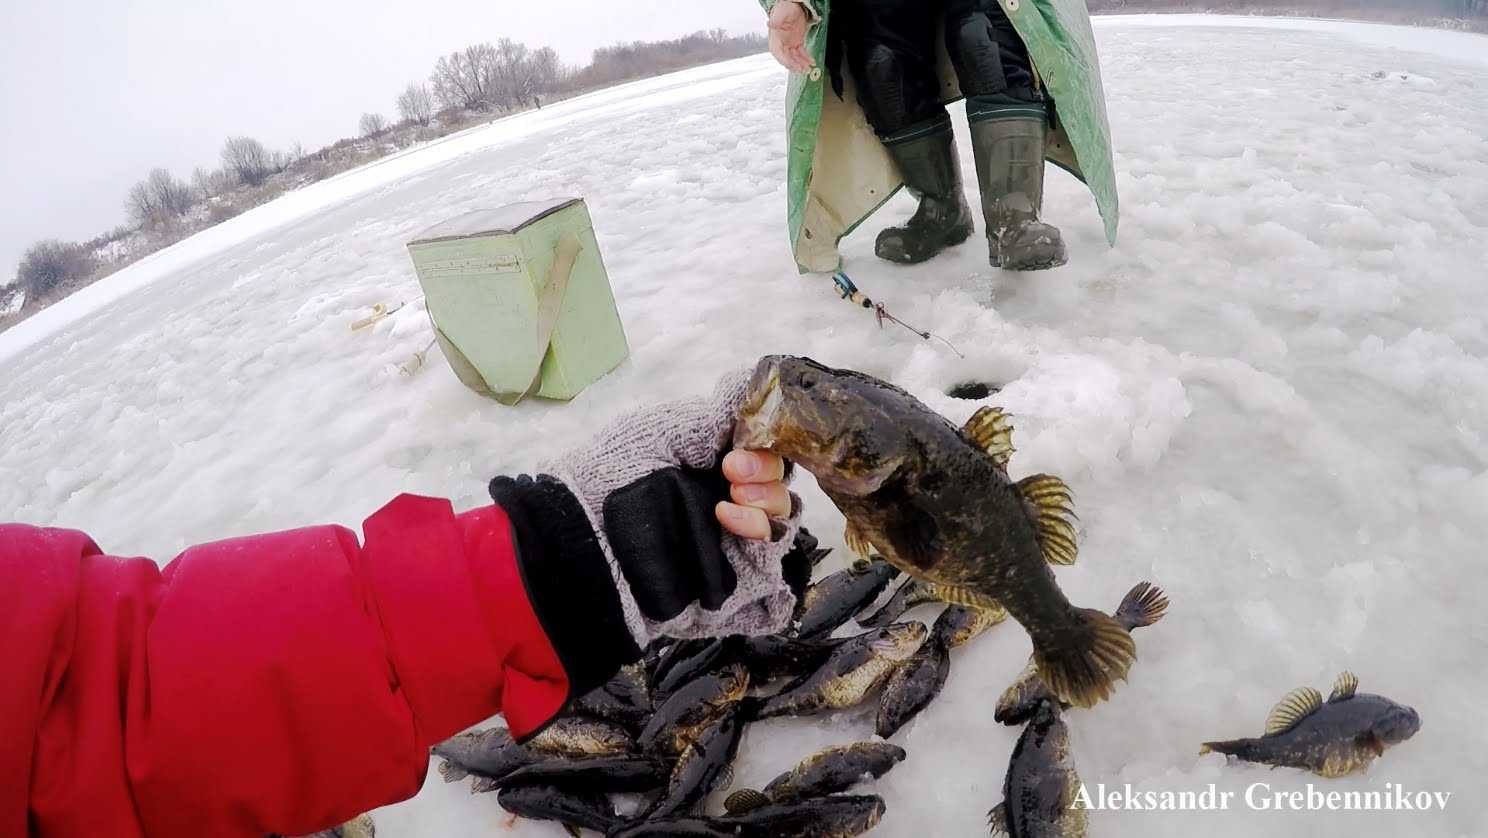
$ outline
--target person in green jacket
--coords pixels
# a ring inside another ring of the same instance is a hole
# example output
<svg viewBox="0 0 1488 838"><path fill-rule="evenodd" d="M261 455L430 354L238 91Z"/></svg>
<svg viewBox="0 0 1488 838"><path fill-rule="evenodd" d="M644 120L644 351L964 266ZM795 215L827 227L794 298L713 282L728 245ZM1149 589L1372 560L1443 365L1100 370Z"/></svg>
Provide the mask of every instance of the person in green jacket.
<svg viewBox="0 0 1488 838"><path fill-rule="evenodd" d="M1051 97L1019 30L1038 26L1039 43L1072 43L1094 55L1087 19L1071 24L1035 11L1050 0L1021 0L1035 18L1010 20L1019 0L869 0L761 0L769 14L770 52L798 77L792 79L791 171L791 229L797 260L803 271L835 271L837 241L890 196L898 183L908 186L920 205L909 221L880 231L874 253L887 260L907 264L920 263L969 238L974 220L965 198L947 102L964 96L991 264L1011 271L1051 268L1067 261L1061 232L1041 219L1046 156L1086 180L1081 164L1089 157L1100 171L1091 186L1107 220L1107 238L1114 238L1115 199L1103 102L1095 66L1081 61L1083 76L1066 80L1084 127L1075 149L1055 119ZM867 125L856 131L853 115L841 115L853 89ZM888 159L877 162L859 136L870 130ZM833 90L822 94L823 63ZM876 170L897 169L897 177L886 180ZM843 154L863 156L861 161L832 159Z"/></svg>
<svg viewBox="0 0 1488 838"><path fill-rule="evenodd" d="M920 263L967 239L973 230L972 215L965 198L950 118L944 106L939 75L937 37L941 34L965 98L991 265L1013 270L1042 269L1064 264L1067 253L1059 230L1039 219L1043 198L1045 139L1050 114L1023 42L996 0L840 0L831 8L831 25L858 90L858 98L867 119L920 205L906 223L880 231L874 251L882 259L907 264ZM780 62L797 73L813 69L804 48L806 31L815 10L799 0L779 0L770 9L771 47Z"/></svg>

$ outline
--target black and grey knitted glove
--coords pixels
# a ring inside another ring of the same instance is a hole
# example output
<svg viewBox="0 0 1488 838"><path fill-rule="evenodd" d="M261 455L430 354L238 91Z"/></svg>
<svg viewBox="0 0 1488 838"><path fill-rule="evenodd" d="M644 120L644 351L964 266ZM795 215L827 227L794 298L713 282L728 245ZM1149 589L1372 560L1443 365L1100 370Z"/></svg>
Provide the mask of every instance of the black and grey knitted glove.
<svg viewBox="0 0 1488 838"><path fill-rule="evenodd" d="M784 628L795 600L782 574L781 559L790 549L800 523L801 501L792 493L790 517L771 521L771 540L747 540L722 529L714 514L715 502L728 499L728 486L719 464L731 447L732 429L748 384L749 370L724 376L710 398L677 401L631 413L609 424L593 441L542 467L538 477L497 478L491 482L491 496L509 514L516 529L521 571L531 600L572 680L607 677L613 665L639 658L640 649L657 637L693 638L734 634L768 634Z"/></svg>

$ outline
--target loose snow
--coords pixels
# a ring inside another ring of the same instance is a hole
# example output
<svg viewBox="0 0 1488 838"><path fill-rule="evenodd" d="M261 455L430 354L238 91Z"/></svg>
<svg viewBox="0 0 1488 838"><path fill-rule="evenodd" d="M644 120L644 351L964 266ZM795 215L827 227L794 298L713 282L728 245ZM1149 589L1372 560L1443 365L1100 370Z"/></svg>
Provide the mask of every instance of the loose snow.
<svg viewBox="0 0 1488 838"><path fill-rule="evenodd" d="M1074 602L1110 610L1134 582L1149 578L1172 596L1168 619L1138 636L1140 662L1110 703L1069 714L1076 762L1088 785L1238 793L1230 812L1092 812L1095 835L1485 835L1488 825L1476 793L1488 771L1484 720L1488 504L1488 39L1465 34L1330 22L1161 16L1098 21L1124 212L1119 246L1107 250L1089 194L1068 176L1051 174L1047 216L1063 228L1072 254L1067 268L1022 277L990 271L977 239L917 269L875 261L871 233L913 206L903 195L845 244L848 272L903 319L951 341L964 358L837 301L822 278L796 276L783 237L782 73L764 56L673 74L513 117L299 191L160 252L1 334L0 518L86 529L113 552L167 558L192 542L329 520L353 525L399 491L451 496L461 508L482 503L486 477L530 469L626 408L705 389L718 374L768 352L800 353L895 380L956 421L980 404L943 395L952 384L982 379L1005 387L987 399L1015 416L1014 476L1048 470L1072 484L1082 528L1081 562L1058 575ZM431 340L403 242L427 225L468 209L569 193L589 200L634 357L571 403L499 407L464 390L438 356L411 377L397 369ZM1424 728L1362 776L1326 782L1326 789L1453 792L1445 811L1372 813L1250 811L1242 801L1250 784L1300 791L1315 777L1197 756L1199 741L1257 734L1269 705L1295 685L1327 686L1344 667L1360 675L1361 687L1416 706ZM890 807L879 835L982 835L1017 732L992 723L991 702L1027 660L1027 637L1010 623L957 651L943 696L898 738L910 759L876 785ZM552 824L507 822L492 796L474 797L434 776L415 800L376 812L380 836L561 835ZM871 722L847 715L755 725L747 735L737 781L758 784L817 747L869 737ZM842 519L804 474L807 525L835 543ZM347 328L376 302L411 304L365 333Z"/></svg>

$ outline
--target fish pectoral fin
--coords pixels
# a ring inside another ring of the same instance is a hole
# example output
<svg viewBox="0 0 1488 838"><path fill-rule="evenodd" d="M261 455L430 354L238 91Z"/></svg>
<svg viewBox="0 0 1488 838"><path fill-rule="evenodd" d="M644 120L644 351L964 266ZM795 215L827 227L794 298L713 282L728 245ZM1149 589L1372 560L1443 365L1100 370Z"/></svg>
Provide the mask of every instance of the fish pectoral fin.
<svg viewBox="0 0 1488 838"><path fill-rule="evenodd" d="M995 838L1010 838L1010 832L1008 822L1005 802L995 805L988 813L988 821L990 834Z"/></svg>
<svg viewBox="0 0 1488 838"><path fill-rule="evenodd" d="M976 411L963 426L962 431L971 442L988 454L1005 473L1011 455L1014 450L1012 443L1012 426L1007 416L1000 408L993 406L984 406Z"/></svg>
<svg viewBox="0 0 1488 838"><path fill-rule="evenodd" d="M454 783L470 775L469 771L459 764L448 759L444 759L440 764L438 768L439 773L444 783Z"/></svg>
<svg viewBox="0 0 1488 838"><path fill-rule="evenodd" d="M1321 694L1313 687L1302 687L1289 692L1272 708L1265 722L1264 735L1270 736L1282 733L1289 730L1309 715L1319 709L1322 704Z"/></svg>
<svg viewBox="0 0 1488 838"><path fill-rule="evenodd" d="M849 519L844 532L844 541L847 548L852 553L865 559L870 557L873 549L871 544L856 523Z"/></svg>
<svg viewBox="0 0 1488 838"><path fill-rule="evenodd" d="M574 838L582 838L581 830L576 825L565 823L562 826L567 833Z"/></svg>
<svg viewBox="0 0 1488 838"><path fill-rule="evenodd" d="M1362 749L1371 753L1377 758L1383 756L1385 750L1385 746L1381 740L1373 733L1369 732L1356 737L1356 744Z"/></svg>
<svg viewBox="0 0 1488 838"><path fill-rule="evenodd" d="M1067 485L1059 477L1043 474L1035 474L1017 482L1016 489L1024 500L1034 520L1042 553L1046 561L1052 564L1069 565L1076 561L1078 551L1071 494Z"/></svg>
<svg viewBox="0 0 1488 838"><path fill-rule="evenodd" d="M1336 679L1328 699L1330 703L1347 699L1353 697L1357 689L1358 679L1352 672L1345 670Z"/></svg>

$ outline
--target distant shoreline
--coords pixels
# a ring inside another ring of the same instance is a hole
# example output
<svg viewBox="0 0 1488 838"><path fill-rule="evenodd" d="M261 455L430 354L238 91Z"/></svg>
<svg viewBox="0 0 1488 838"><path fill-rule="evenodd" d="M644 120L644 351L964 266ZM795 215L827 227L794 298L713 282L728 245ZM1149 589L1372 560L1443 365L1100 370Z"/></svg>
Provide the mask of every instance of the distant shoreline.
<svg viewBox="0 0 1488 838"><path fill-rule="evenodd" d="M135 262L218 224L245 210L271 201L280 196L339 173L437 143L453 136L526 111L516 111L454 124L437 136L418 138L405 143L399 136L354 155L350 164L318 177L299 177L275 184L273 189L247 190L256 194L240 195L245 203L219 218L209 216L183 226L178 232L151 239L153 246L141 246L129 251L128 255L109 263L84 281L74 282L35 305L30 299L13 311L19 286L0 286L0 313L0 333L79 291L109 277ZM1117 7L1097 8L1092 16L1116 18L1143 15L1186 16L1203 14L1237 18L1305 19L1403 26L1488 35L1488 18L1449 18L1396 9L1307 9L1289 5L1255 6L1242 9L1213 9L1137 3L1115 0ZM669 68L664 72L624 79L601 87L574 91L547 104L569 100L630 83L718 62L710 60L691 67ZM134 233L150 240L143 230ZM1101 6L1106 0L1098 0L1093 5ZM418 132L408 129L410 137Z"/></svg>

